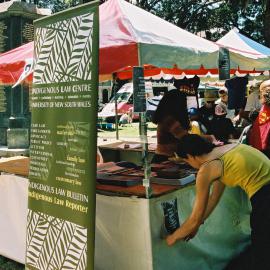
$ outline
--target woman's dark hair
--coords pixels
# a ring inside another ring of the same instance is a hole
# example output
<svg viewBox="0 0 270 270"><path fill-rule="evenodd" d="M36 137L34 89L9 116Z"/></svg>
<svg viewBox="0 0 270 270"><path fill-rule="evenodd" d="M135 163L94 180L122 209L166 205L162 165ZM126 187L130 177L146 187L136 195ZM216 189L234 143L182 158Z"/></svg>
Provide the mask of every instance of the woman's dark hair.
<svg viewBox="0 0 270 270"><path fill-rule="evenodd" d="M179 141L177 147L177 155L183 158L187 158L187 154L194 156L199 156L210 153L215 147L215 145L211 143L202 137L198 135L194 134L190 134L182 137Z"/></svg>
<svg viewBox="0 0 270 270"><path fill-rule="evenodd" d="M153 123L157 124L159 123L165 118L169 116L173 117L176 120L181 124L183 128L188 129L190 128L190 124L188 114L187 108L186 95L178 90L177 89L173 89L173 90L168 91L163 97L159 103L159 104L154 114L153 119Z"/></svg>

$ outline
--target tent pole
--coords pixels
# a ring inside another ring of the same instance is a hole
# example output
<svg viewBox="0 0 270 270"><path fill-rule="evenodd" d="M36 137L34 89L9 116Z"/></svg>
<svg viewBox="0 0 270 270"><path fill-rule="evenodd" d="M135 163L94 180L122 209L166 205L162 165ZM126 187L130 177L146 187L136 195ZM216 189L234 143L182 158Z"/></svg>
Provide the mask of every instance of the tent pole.
<svg viewBox="0 0 270 270"><path fill-rule="evenodd" d="M118 88L118 84L116 80L117 79L116 77L116 73L113 73L113 85L112 87L114 95L115 103L115 123L116 135L116 139L119 140L119 136L118 119L118 115L117 104L118 106L116 96Z"/></svg>
<svg viewBox="0 0 270 270"><path fill-rule="evenodd" d="M139 115L139 126L140 140L142 144L142 162L144 170L144 174L143 185L145 188L146 198L148 199L150 198L152 194L152 190L150 185L151 167L148 158L148 146L147 129L146 112L140 112ZM142 64L140 50L140 43L138 43L138 65L142 68Z"/></svg>

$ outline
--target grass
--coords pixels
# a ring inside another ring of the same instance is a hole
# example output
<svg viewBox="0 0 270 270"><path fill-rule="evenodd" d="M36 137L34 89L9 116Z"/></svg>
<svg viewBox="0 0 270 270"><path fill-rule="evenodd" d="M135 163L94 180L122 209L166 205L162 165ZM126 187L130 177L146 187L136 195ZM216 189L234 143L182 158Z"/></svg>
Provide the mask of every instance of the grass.
<svg viewBox="0 0 270 270"><path fill-rule="evenodd" d="M139 124L137 121L136 123L132 123L132 125L127 125L119 127L119 139L128 138L137 138L139 141ZM116 137L116 130L114 129L112 130L98 130L98 137L101 138L111 138L115 139ZM155 125L151 123L147 123L147 133L149 137L156 135L156 127Z"/></svg>
<svg viewBox="0 0 270 270"><path fill-rule="evenodd" d="M0 256L0 270L23 270L25 269L23 264L18 263L2 256Z"/></svg>

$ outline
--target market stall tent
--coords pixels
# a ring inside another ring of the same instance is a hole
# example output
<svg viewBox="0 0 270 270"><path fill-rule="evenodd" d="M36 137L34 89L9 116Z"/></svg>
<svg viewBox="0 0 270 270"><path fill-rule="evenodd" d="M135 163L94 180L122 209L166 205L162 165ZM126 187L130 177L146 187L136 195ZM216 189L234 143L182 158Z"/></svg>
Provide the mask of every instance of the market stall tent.
<svg viewBox="0 0 270 270"><path fill-rule="evenodd" d="M14 84L18 82L24 71L28 71L27 67L31 68L33 61L33 54L34 42L30 42L28 43L16 48L1 54L0 57L0 83L3 84ZM30 81L32 81L32 77L30 75L29 78L27 73L24 79L26 78Z"/></svg>
<svg viewBox="0 0 270 270"><path fill-rule="evenodd" d="M100 20L100 50L99 73L102 76L107 75L111 76L111 74L128 66L134 66L148 64L158 67L163 67L172 68L176 66L181 69L199 69L203 63L205 68L216 68L218 56L218 46L214 43L186 31L154 15L123 0L110 0L99 6ZM0 54L0 70L5 63L13 64L17 63L15 58L2 58ZM33 51L33 43L24 45L28 50ZM19 67L22 70L23 65ZM9 55L13 53L11 50Z"/></svg>
<svg viewBox="0 0 270 270"><path fill-rule="evenodd" d="M100 6L100 65L99 74L110 74L127 66L132 66L148 64L158 67L163 67L172 68L176 66L181 69L199 69L203 63L205 68L217 68L218 52L219 48L215 43L202 38L180 28L142 9L123 0L109 0Z"/></svg>
<svg viewBox="0 0 270 270"><path fill-rule="evenodd" d="M237 28L234 28L216 42L220 46L227 47L230 52L230 56L231 68L249 69L252 68L256 69L257 71L262 70L270 70L270 48L267 47L241 34Z"/></svg>
<svg viewBox="0 0 270 270"><path fill-rule="evenodd" d="M138 65L145 66L145 76L154 76L161 72L178 76L193 75L207 76L218 75L218 56L219 50L222 45L207 40L186 31L146 11L123 0L109 0L100 6L100 65L99 70L100 78L106 74L111 74L117 71L117 76L122 79L132 78L132 67ZM252 51L247 48L244 55L240 48L233 48L229 50L232 55L230 74L257 73L257 71L265 70L269 70L269 58L254 56Z"/></svg>
<svg viewBox="0 0 270 270"><path fill-rule="evenodd" d="M209 41L186 31L142 9L123 0L110 0L99 6L100 20L100 41L99 68L100 80L110 79L112 74L117 73L119 78L123 79L132 77L132 67L140 65L146 67L147 72L146 76L152 76L160 74L160 72L182 76L189 75L195 75L207 76L213 74L218 75L218 54L220 46L228 46L231 54L231 74L235 74L236 71L248 73L255 72L254 68L260 70L269 70L269 55L255 53L248 47L243 48L242 43L234 46L223 43L222 39L217 43ZM32 42L0 55L0 82L7 84L13 84L21 81L24 77L19 78L22 73L28 75L25 69L27 65L26 59L33 59L33 44ZM31 76L25 76L31 82Z"/></svg>

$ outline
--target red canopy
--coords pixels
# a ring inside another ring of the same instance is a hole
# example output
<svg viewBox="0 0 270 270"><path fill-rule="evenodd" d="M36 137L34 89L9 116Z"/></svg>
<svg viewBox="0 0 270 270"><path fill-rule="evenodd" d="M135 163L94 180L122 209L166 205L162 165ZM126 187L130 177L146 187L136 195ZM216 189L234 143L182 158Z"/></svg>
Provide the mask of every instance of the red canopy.
<svg viewBox="0 0 270 270"><path fill-rule="evenodd" d="M0 84L9 84L13 85L18 82L23 73L26 64L33 61L33 48L34 44L35 43L31 42L14 49L4 53L0 55ZM218 69L206 69L203 65L198 69L179 69L176 65L172 68L160 68L153 65L144 65L144 76L147 77L158 75L162 73L167 74L176 75L180 75L184 74L189 75L197 75L201 76L214 75L218 75ZM133 58L121 57L121 59L125 58L120 64L117 60L114 65L109 65L110 67L114 66L115 70L117 68L116 76L121 80L128 79L132 79L132 67L130 59ZM117 49L107 48L109 49L99 49L104 53L101 53L101 57L104 57L104 64L106 67L106 54L113 51L115 49L115 53L118 54ZM256 70L249 70L231 69L230 73L235 74L237 70L240 73L256 73ZM28 83L32 82L32 73L26 77L25 82ZM122 66L125 60L127 65L123 68L118 68ZM131 54L132 46L127 49ZM135 50L133 55L137 55L137 51ZM134 65L138 64L137 63L134 58ZM122 50L125 47L121 46ZM106 68L102 69L106 71Z"/></svg>
<svg viewBox="0 0 270 270"><path fill-rule="evenodd" d="M100 42L99 65L99 74L105 77L113 73L117 73L119 78L132 78L131 66L142 65L145 67L145 76L153 76L161 73L179 75L183 74L190 75L199 75L204 76L210 74L218 74L217 64L218 52L219 47L215 43L199 37L180 28L154 15L123 0L110 0L99 6L100 22ZM33 42L29 43L0 55L0 83L5 84L13 84L21 81L24 77L21 75L28 75L26 71L30 62L33 61ZM232 69L230 73L234 74L237 69ZM252 66L249 68L254 72ZM29 76L26 79L31 80Z"/></svg>
<svg viewBox="0 0 270 270"><path fill-rule="evenodd" d="M26 64L33 61L33 42L31 42L26 44L6 52L1 54L0 57L0 83L5 84L15 84L19 79L23 71ZM29 77L29 80L31 80L31 77Z"/></svg>
<svg viewBox="0 0 270 270"><path fill-rule="evenodd" d="M176 78L176 79L186 75L196 75L200 77L213 76L218 76L218 69L214 68L215 69L206 69L203 65L198 69L180 69L175 66L174 68L159 68L152 65L144 65L144 77L153 77L154 80L156 76L157 77L162 77L162 74L167 75L165 74L171 75ZM132 66L127 66L116 73L117 77L122 80L131 79L133 75L133 70ZM249 74L255 76L261 74L261 71L256 71L255 69L251 70L242 70L238 69L230 69L230 74L233 75L240 75L238 76Z"/></svg>
<svg viewBox="0 0 270 270"><path fill-rule="evenodd" d="M104 76L109 75L128 66L132 66L150 64L159 67L171 68L176 64L182 68L198 69L202 63L207 68L216 67L218 51L218 46L214 43L188 32L142 9L123 0L110 0L99 6L100 33L99 74ZM29 56L24 54L29 51L32 58L33 43L31 43L4 54L0 55L0 70L2 70L1 64L8 63L12 65L9 70L14 72L23 68L23 62L21 61ZM17 75L12 78L10 83L14 83L14 78L18 78ZM17 51L23 51L19 55L18 59ZM8 58L4 57L7 53Z"/></svg>

